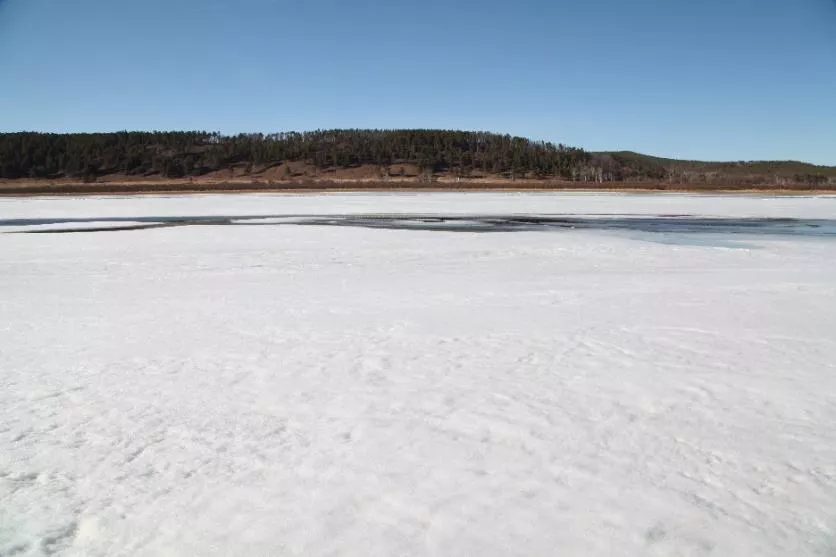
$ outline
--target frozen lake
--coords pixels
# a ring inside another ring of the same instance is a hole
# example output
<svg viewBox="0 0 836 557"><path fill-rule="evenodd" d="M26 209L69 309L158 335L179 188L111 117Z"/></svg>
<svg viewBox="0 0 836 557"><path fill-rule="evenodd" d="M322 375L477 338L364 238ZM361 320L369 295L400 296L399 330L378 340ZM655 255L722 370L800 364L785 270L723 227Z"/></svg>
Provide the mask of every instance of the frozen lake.
<svg viewBox="0 0 836 557"><path fill-rule="evenodd" d="M534 194L344 194L0 199L0 555L132 556L297 555L663 556L680 555L833 556L836 540L836 197Z"/></svg>

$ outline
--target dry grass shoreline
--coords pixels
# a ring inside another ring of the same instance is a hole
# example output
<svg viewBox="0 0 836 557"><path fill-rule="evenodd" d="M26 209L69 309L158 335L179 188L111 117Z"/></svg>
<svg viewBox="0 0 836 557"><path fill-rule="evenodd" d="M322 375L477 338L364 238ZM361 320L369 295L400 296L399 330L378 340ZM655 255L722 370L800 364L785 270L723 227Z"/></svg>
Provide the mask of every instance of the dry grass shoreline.
<svg viewBox="0 0 836 557"><path fill-rule="evenodd" d="M683 193L772 194L836 194L836 187L817 188L803 185L693 184L658 182L559 182L551 180L510 180L438 181L427 183L411 180L325 180L309 179L302 181L244 181L240 180L218 181L165 180L143 181L113 181L88 183L20 180L0 182L0 196L47 196L176 194L239 193L312 193L341 192L452 192L505 191L650 193L655 192Z"/></svg>

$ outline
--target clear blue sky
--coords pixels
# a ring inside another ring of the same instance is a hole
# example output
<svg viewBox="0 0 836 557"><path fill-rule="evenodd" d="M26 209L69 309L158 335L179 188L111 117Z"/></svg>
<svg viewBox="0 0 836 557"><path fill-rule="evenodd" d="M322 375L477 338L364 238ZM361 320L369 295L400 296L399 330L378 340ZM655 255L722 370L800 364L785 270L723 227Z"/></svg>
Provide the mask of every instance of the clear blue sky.
<svg viewBox="0 0 836 557"><path fill-rule="evenodd" d="M665 156L706 159L798 159L836 165L836 0L309 0L0 0L0 131L105 131L125 129L202 129L225 132L302 130L337 127L431 127L488 130L566 143L594 150L628 149Z"/></svg>

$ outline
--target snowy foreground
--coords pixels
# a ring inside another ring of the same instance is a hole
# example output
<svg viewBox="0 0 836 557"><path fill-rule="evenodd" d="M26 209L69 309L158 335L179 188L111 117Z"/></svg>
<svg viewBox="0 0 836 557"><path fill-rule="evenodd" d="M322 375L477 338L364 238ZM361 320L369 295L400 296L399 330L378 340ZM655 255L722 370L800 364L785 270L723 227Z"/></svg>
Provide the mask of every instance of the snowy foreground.
<svg viewBox="0 0 836 557"><path fill-rule="evenodd" d="M225 215L408 213L691 215L836 219L836 199L649 195L372 194L304 196L252 195L79 199L0 199L0 319L0 555L147 556L674 556L791 556L836 554L836 238L579 230L480 233L334 226L207 225L125 231L20 234L32 226L52 233L64 226L49 219L87 219Z"/></svg>

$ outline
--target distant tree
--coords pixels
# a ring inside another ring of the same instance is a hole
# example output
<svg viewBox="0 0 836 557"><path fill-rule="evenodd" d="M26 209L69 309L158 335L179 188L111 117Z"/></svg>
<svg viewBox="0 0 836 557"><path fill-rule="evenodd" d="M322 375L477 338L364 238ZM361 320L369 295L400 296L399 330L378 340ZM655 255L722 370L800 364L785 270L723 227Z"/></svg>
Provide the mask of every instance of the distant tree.
<svg viewBox="0 0 836 557"><path fill-rule="evenodd" d="M331 166L375 165L384 176L393 167L396 175L406 176L408 166L419 167L420 180L441 172L467 177L472 171L494 173L516 178L528 175L569 180L594 181L635 180L712 183L774 183L825 186L836 181L836 169L791 162L760 162L704 163L675 161L626 152L591 154L579 148L490 133L441 130L337 130L225 136L217 132L123 132L96 134L62 134L18 133L0 134L0 179L63 177L86 180L113 173L170 177L195 176L225 169L232 178L238 165L250 173L255 166L284 164L284 177L291 178L290 163L302 163L314 173Z"/></svg>

